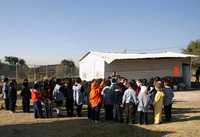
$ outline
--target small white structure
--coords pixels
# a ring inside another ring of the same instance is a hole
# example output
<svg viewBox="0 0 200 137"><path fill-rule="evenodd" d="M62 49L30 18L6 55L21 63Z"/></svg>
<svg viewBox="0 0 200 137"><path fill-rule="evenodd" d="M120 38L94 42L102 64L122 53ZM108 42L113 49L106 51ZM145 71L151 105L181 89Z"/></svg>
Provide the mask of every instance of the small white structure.
<svg viewBox="0 0 200 137"><path fill-rule="evenodd" d="M189 86L190 86L191 74L191 57L195 57L196 56L186 54L178 53L168 52L149 54L138 54L116 53L107 53L90 51L86 54L80 59L80 65L79 63L80 70L79 74L81 78L81 79L89 81L93 79L100 78L106 78L111 75L114 70L119 75L125 77L130 80L133 79L142 79L144 78L149 79L156 76L162 77L169 76L183 77L185 83Z"/></svg>

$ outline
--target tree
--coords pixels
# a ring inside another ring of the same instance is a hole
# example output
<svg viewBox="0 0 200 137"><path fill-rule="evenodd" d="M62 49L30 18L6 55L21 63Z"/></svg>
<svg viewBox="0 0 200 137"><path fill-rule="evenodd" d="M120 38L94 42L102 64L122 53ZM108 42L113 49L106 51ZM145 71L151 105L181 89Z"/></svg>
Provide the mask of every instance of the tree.
<svg viewBox="0 0 200 137"><path fill-rule="evenodd" d="M74 68L75 67L75 63L71 60L67 60L65 59L61 61L61 64L64 65L69 66L67 67Z"/></svg>
<svg viewBox="0 0 200 137"><path fill-rule="evenodd" d="M24 59L20 59L18 63L23 66L23 65L27 64L26 63Z"/></svg>
<svg viewBox="0 0 200 137"><path fill-rule="evenodd" d="M16 65L18 62L20 66L21 64L22 66L26 65L26 61L24 59L20 59L17 57L9 56L5 56L5 61L9 63L11 65Z"/></svg>
<svg viewBox="0 0 200 137"><path fill-rule="evenodd" d="M76 65L75 65L74 61L65 59L61 61L61 64L64 65L64 71L65 75L71 75L69 76L73 75L76 69Z"/></svg>
<svg viewBox="0 0 200 137"><path fill-rule="evenodd" d="M5 61L12 65L14 65L19 62L19 61L18 57L8 56L6 56L5 59Z"/></svg>
<svg viewBox="0 0 200 137"><path fill-rule="evenodd" d="M193 41L192 41L189 43L186 49L183 49L183 53L195 55L199 56L199 57L195 58L192 59L192 63L194 67L196 67L200 66L200 44L200 39L197 40Z"/></svg>

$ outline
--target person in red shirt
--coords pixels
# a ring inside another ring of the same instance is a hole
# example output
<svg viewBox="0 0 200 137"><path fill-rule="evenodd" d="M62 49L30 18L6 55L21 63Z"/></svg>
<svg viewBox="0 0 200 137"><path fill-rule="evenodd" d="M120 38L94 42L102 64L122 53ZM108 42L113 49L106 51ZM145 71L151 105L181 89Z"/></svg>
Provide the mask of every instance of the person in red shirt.
<svg viewBox="0 0 200 137"><path fill-rule="evenodd" d="M39 85L40 84L36 83L33 88L31 93L32 103L33 101L34 116L36 118L42 118L43 117L42 114L42 110L41 99L41 95L39 91Z"/></svg>

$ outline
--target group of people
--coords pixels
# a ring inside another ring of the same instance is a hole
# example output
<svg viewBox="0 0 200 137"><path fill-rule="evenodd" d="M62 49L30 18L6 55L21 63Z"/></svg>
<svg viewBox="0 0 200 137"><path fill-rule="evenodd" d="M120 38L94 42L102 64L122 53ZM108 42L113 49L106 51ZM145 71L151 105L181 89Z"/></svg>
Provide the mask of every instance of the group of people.
<svg viewBox="0 0 200 137"><path fill-rule="evenodd" d="M88 106L89 118L94 121L98 121L99 119L101 107L103 106L105 111L105 120L111 121L112 120L119 122L123 122L135 124L137 120L139 124L149 124L148 116L151 109L153 111L154 119L154 124L160 124L162 121L162 113L164 109L166 121L170 121L172 116L171 112L174 94L170 84L170 80L162 80L158 77L149 83L145 80L133 80L129 81L123 78L119 79L114 78L110 78L106 80L93 80L91 83L91 88L88 94ZM136 115L138 111L138 119Z"/></svg>
<svg viewBox="0 0 200 137"><path fill-rule="evenodd" d="M82 117L83 104L87 104L88 118L96 123L101 120L100 116L101 112L104 112L104 119L107 121L125 122L128 123L130 122L134 124L137 120L141 124L148 124L149 122L148 118L150 114L150 109L154 116L154 123L159 125L162 121L162 113L164 109L166 121L171 121L171 116L172 102L174 95L169 80L162 80L158 77L148 83L147 80L133 80L129 81L124 78L118 78L114 76L107 79L95 79L89 82L83 81L79 78L73 79L55 79L39 81L34 82L33 86L30 85L27 79L25 79L22 85L20 96L22 97L22 104L23 112L27 113L30 112L30 100L32 100L34 113L34 117L37 118L52 117L55 111L57 116L62 116L64 108L66 109L67 115L71 117L75 116ZM9 80L5 77L2 89L3 93L3 97L5 102L5 109L10 111L15 112L17 96L17 82L13 79L9 84ZM138 113L138 119L136 116Z"/></svg>

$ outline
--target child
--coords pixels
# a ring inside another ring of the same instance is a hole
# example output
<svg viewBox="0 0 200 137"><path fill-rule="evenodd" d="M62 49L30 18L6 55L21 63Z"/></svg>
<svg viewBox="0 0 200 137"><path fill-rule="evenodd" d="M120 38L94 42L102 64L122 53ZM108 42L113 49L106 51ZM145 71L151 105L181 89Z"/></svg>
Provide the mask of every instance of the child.
<svg viewBox="0 0 200 137"><path fill-rule="evenodd" d="M42 110L41 99L41 95L39 91L39 85L37 82L34 86L34 88L32 90L31 95L33 104L34 112L34 117L37 118L42 118Z"/></svg>
<svg viewBox="0 0 200 137"><path fill-rule="evenodd" d="M74 112L74 108L73 104L74 106L73 93L73 86L72 79L68 79L66 83L66 90L65 94L66 102L65 103L67 104L65 104L67 112L68 117L69 116L73 116Z"/></svg>
<svg viewBox="0 0 200 137"><path fill-rule="evenodd" d="M25 79L23 83L22 89L21 92L22 102L23 112L27 113L30 112L30 105L31 93L28 82L28 79Z"/></svg>
<svg viewBox="0 0 200 137"><path fill-rule="evenodd" d="M172 102L174 95L172 88L170 86L169 81L165 81L164 84L164 95L165 93L164 102L164 107L165 117L167 122L171 120L171 116L172 104L174 102Z"/></svg>
<svg viewBox="0 0 200 137"><path fill-rule="evenodd" d="M91 85L91 89L89 97L89 99L91 106L92 112L92 116L91 116L93 121L97 123L98 123L99 119L100 111L102 103L102 95L101 95L104 83L104 80L103 82L100 78L99 80L94 80Z"/></svg>
<svg viewBox="0 0 200 137"><path fill-rule="evenodd" d="M11 112L15 112L16 107L17 95L17 85L16 80L12 80L11 84L10 82L9 95L9 104L10 110Z"/></svg>
<svg viewBox="0 0 200 137"><path fill-rule="evenodd" d="M50 94L49 89L48 85L49 87L49 81L47 80L46 79L43 83L42 96L42 100L44 104L45 111L46 115L47 118L52 117L52 108Z"/></svg>
<svg viewBox="0 0 200 137"><path fill-rule="evenodd" d="M10 79L6 78L5 77L4 82L2 87L3 97L5 104L5 109L8 110L9 110L9 97L8 92L9 94L9 88L8 84L9 80Z"/></svg>
<svg viewBox="0 0 200 137"><path fill-rule="evenodd" d="M113 111L114 109L113 114L114 114L113 116L115 121L118 122L123 122L123 118L122 114L123 110L121 107L123 94L124 93L123 90L123 84L121 83L117 83L117 85L114 91L113 92L114 95L113 96L114 107Z"/></svg>
<svg viewBox="0 0 200 137"><path fill-rule="evenodd" d="M83 92L84 94L84 89L81 83L82 83L81 79L79 77L77 80L76 78L75 85L73 87L73 95L74 101L76 108L77 116L80 117L82 116L81 112L82 113L83 102L84 100L84 96Z"/></svg>
<svg viewBox="0 0 200 137"><path fill-rule="evenodd" d="M103 98L103 102L105 110L105 120L109 120L108 121L113 119L113 93L110 87L111 83L110 80L106 80L105 83L105 87L104 87L102 92Z"/></svg>
<svg viewBox="0 0 200 137"><path fill-rule="evenodd" d="M163 102L164 96L163 89L163 85L161 81L158 81L157 83L156 81L155 88L157 92L155 96L154 103L153 102L154 106L154 124L160 124L162 121L162 112Z"/></svg>
<svg viewBox="0 0 200 137"><path fill-rule="evenodd" d="M133 125L135 122L135 117L138 101L138 99L137 98L135 88L136 90L136 82L134 80L130 82L129 81L128 88L125 92L123 96L122 105L122 106L126 106L125 107L126 123L129 123L130 119Z"/></svg>
<svg viewBox="0 0 200 137"><path fill-rule="evenodd" d="M53 91L53 97L55 101L56 105L55 111L56 109L57 116L60 116L61 114L61 108L63 104L64 98L65 100L64 95L60 89L61 89L61 85L62 83L61 79L57 79L56 81L56 85Z"/></svg>
<svg viewBox="0 0 200 137"><path fill-rule="evenodd" d="M138 96L139 105L138 103L139 120L139 124L143 124L143 121L145 125L146 124L148 123L148 101L147 88L143 80L141 87L140 85L140 89L141 89Z"/></svg>

